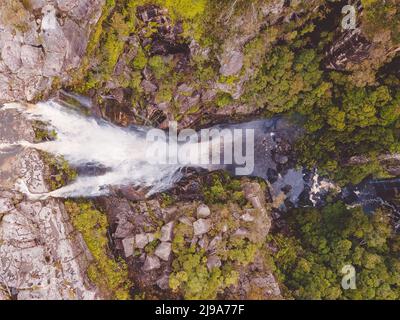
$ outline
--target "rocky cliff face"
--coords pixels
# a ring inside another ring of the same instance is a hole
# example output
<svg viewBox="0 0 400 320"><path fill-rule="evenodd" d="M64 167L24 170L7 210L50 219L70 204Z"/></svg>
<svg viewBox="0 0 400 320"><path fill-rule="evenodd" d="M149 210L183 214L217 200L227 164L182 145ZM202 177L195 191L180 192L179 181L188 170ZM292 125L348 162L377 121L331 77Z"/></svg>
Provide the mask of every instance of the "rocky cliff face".
<svg viewBox="0 0 400 320"><path fill-rule="evenodd" d="M34 150L17 147L6 150L2 150L0 156L0 298L7 299L94 299L98 298L97 290L87 281L85 273L91 256L80 234L74 231L62 202L57 200L39 201L29 201L18 191L21 187L26 188L32 193L48 192L44 176L45 166L38 152ZM1 121L0 126L0 143L13 143L19 140L33 141L34 133L31 124L19 116L16 112L0 110Z"/></svg>
<svg viewBox="0 0 400 320"><path fill-rule="evenodd" d="M91 27L99 17L104 0L34 0L24 1L4 0L0 4L0 103L16 101L30 101L41 96L49 91L54 81L65 81L68 77L68 73L79 66L82 57L85 53Z"/></svg>

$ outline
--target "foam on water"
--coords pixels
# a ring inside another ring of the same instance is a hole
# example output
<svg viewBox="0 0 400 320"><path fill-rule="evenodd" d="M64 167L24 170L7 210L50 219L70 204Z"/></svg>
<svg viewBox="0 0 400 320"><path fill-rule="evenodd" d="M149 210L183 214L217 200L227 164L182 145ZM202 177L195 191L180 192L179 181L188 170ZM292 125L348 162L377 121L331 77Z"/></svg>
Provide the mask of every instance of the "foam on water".
<svg viewBox="0 0 400 320"><path fill-rule="evenodd" d="M73 166L84 166L90 163L99 165L108 169L106 173L100 176L84 177L79 177L71 184L45 195L31 195L32 197L45 198L50 196L57 197L90 197L103 195L109 192L109 186L133 185L148 188L150 194L164 190L170 187L182 177L181 171L182 166L178 164L172 164L158 165L152 164L146 155L147 148L156 146L151 143L157 143L156 149L167 150L165 141L149 142L146 138L146 133L152 128L140 127L129 129L121 128L104 121L86 117L75 111L68 109L53 101L27 106L12 103L5 105L2 109L17 109L27 117L33 120L39 120L49 124L49 128L57 131L57 140L33 144L25 141L18 142L21 146L33 148L64 157ZM4 150L11 146L3 144L0 148Z"/></svg>

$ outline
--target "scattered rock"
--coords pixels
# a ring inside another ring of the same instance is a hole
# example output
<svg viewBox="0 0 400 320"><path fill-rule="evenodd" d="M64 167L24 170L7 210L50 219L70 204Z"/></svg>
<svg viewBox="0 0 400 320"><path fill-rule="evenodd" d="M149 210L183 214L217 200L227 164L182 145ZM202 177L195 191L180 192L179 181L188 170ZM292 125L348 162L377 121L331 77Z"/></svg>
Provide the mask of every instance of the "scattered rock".
<svg viewBox="0 0 400 320"><path fill-rule="evenodd" d="M192 225L193 227L193 224L195 220L196 219L185 216L183 216L179 218L179 222L180 222L186 225L191 227Z"/></svg>
<svg viewBox="0 0 400 320"><path fill-rule="evenodd" d="M140 249L144 249L149 242L149 238L147 234L138 234L136 235L135 236L135 244L136 248Z"/></svg>
<svg viewBox="0 0 400 320"><path fill-rule="evenodd" d="M202 219L200 219L193 223L194 231L194 235L197 236L207 233L211 228L211 224L210 220Z"/></svg>
<svg viewBox="0 0 400 320"><path fill-rule="evenodd" d="M193 88L189 86L185 83L184 83L180 85L177 90L179 93L184 94L190 96L192 94L193 90Z"/></svg>
<svg viewBox="0 0 400 320"><path fill-rule="evenodd" d="M171 253L172 248L171 243L167 242L161 242L158 246L155 251L155 255L159 257L161 259L165 261L168 261Z"/></svg>
<svg viewBox="0 0 400 320"><path fill-rule="evenodd" d="M369 56L372 44L362 33L361 28L356 28L356 29L345 32L342 33L339 38L336 39L328 50L327 55L326 64L328 68L335 70L345 70L348 64L358 64L360 63Z"/></svg>
<svg viewBox="0 0 400 320"><path fill-rule="evenodd" d="M278 284L274 276L270 273L262 277L256 277L250 280L250 282L253 287L257 287L263 290L265 296L280 296L281 292Z"/></svg>
<svg viewBox="0 0 400 320"><path fill-rule="evenodd" d="M209 252L213 252L217 250L219 244L222 240L222 237L219 235L218 235L214 237L209 244L208 249Z"/></svg>
<svg viewBox="0 0 400 320"><path fill-rule="evenodd" d="M210 209L207 205L203 204L201 204L197 209L197 218L200 219L204 219L209 217L211 213Z"/></svg>
<svg viewBox="0 0 400 320"><path fill-rule="evenodd" d="M162 290L168 290L170 288L169 285L169 276L168 274L164 274L161 278L158 279L156 283L157 283L158 287Z"/></svg>
<svg viewBox="0 0 400 320"><path fill-rule="evenodd" d="M249 231L247 229L243 228L240 228L236 230L232 236L233 237L247 237L249 235Z"/></svg>
<svg viewBox="0 0 400 320"><path fill-rule="evenodd" d="M266 213L266 210L264 206L265 202L265 198L262 190L260 184L256 183L246 183L244 187L244 190L245 198L251 203L254 208Z"/></svg>
<svg viewBox="0 0 400 320"><path fill-rule="evenodd" d="M125 257L128 258L134 254L134 250L135 238L133 237L129 237L131 238L126 238L122 240L122 243Z"/></svg>
<svg viewBox="0 0 400 320"><path fill-rule="evenodd" d="M207 235L205 235L198 241L198 245L204 250L207 250L209 242Z"/></svg>
<svg viewBox="0 0 400 320"><path fill-rule="evenodd" d="M172 221L168 223L161 228L161 234L160 241L165 242L172 241L173 231L174 226L174 222Z"/></svg>
<svg viewBox="0 0 400 320"><path fill-rule="evenodd" d="M149 255L146 258L145 262L143 266L143 270L146 271L150 271L154 270L159 269L161 265L160 262L159 258L155 256Z"/></svg>
<svg viewBox="0 0 400 320"><path fill-rule="evenodd" d="M288 157L284 155L276 154L275 157L275 161L280 164L282 164L282 165L287 163L289 160L289 158Z"/></svg>

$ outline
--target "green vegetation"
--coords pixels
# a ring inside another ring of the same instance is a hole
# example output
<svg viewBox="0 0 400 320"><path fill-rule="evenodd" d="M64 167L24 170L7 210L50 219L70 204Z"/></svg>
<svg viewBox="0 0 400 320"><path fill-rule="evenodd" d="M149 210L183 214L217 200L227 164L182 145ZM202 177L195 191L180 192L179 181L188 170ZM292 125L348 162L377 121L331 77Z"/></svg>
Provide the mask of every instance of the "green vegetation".
<svg viewBox="0 0 400 320"><path fill-rule="evenodd" d="M93 257L93 261L87 270L89 279L95 283L106 297L119 300L125 300L130 298L129 290L131 285L128 279L128 274L127 265L121 259L115 260L109 251L107 234L108 224L106 215L97 210L88 202L75 202L69 200L65 202L65 206L71 218L73 226L81 233Z"/></svg>
<svg viewBox="0 0 400 320"><path fill-rule="evenodd" d="M148 105L168 103L171 118L180 119L210 106L222 109L242 103L267 117L283 114L305 129L303 137L296 145L300 165L311 168L317 167L322 175L328 176L340 184L359 183L368 176L388 177L377 156L389 152L400 152L400 79L398 73L380 67L391 61L383 54L400 43L400 12L397 1L362 0L363 10L361 28L369 40L386 49L378 59L369 58L343 71L333 71L327 68L326 53L337 35L331 26L330 5L323 0L319 11L315 2L299 1L290 3L284 14L303 12L292 17L290 21L269 26L257 26L257 31L251 32L252 23L241 25L234 19L239 15L257 25L258 14L253 7L258 1L164 0L106 0L102 15L92 34L82 68L76 75L72 84L75 91L97 90L97 96L110 94L110 87L124 88L130 94L131 106L138 115ZM399 299L400 264L393 258L399 255L400 241L391 229L385 212L381 210L371 216L363 213L361 209L348 209L341 203L334 203L321 210L311 209L293 210L288 221L289 233L277 233L269 239L279 250L271 256L280 279L295 298L330 299ZM208 270L205 251L187 241L193 238L193 229L180 222L175 228L173 271L170 278L170 286L173 291L182 293L186 299L213 299L238 280L238 270L252 262L260 250L262 242L234 238L224 239L215 252L223 266ZM105 234L107 225L106 217L89 205L67 202L76 228L82 232L95 258L89 274L93 281L114 297L127 297L126 267L109 256ZM232 217L232 210L240 211L248 206L240 181L225 174L216 174L211 177L202 191L205 203L218 212L219 217L209 234L216 237L226 225L230 232L241 226ZM180 61L178 55L155 55L149 43L162 26L157 22L143 22L137 15L138 7L149 4L158 5L174 27L182 21L183 33L177 36L176 45L187 46L194 38L207 55L194 52L187 61ZM244 65L240 74L228 77L219 76L222 43L236 34L242 39L242 32L248 43L243 43ZM245 80L242 97L236 102L230 93L220 91L204 105L199 103L187 110L181 101L199 91L214 88L216 84L232 87ZM346 264L353 264L357 270L359 288L354 291L343 291L340 286L341 268ZM49 166L61 175L52 177L53 188L59 187L74 177L66 163L56 161ZM36 134L39 141L53 138L53 134L39 129ZM161 200L163 208L171 205L176 199L164 193ZM141 85L145 75L156 86L145 92ZM366 156L369 161L351 165L349 159L354 156ZM152 254L160 240L154 240L144 250ZM180 84L186 84L191 90L177 92ZM338 26L341 16L332 19ZM14 21L24 20L17 15ZM376 34L382 35L378 42Z"/></svg>
<svg viewBox="0 0 400 320"><path fill-rule="evenodd" d="M274 113L279 113L295 109L295 108L304 113L309 113L315 104L323 98L329 88L329 84L322 81L322 76L323 72L319 69L319 65L321 58L317 56L316 52L311 49L301 51L297 55L286 46L279 46L271 52L263 65L259 70L255 78L248 85L246 89L245 101L249 103L253 103L261 107L265 106L266 110L270 111Z"/></svg>
<svg viewBox="0 0 400 320"><path fill-rule="evenodd" d="M197 251L195 246L188 246L184 244L184 237L188 231L183 224L179 224L175 229L176 235L173 244L173 251L177 256L173 263L174 272L170 275L170 287L174 291L179 289L183 291L185 299L215 299L218 293L224 291L222 290L237 282L238 274L232 267L225 264L223 269L214 267L210 272L207 268L207 258L204 251Z"/></svg>
<svg viewBox="0 0 400 320"><path fill-rule="evenodd" d="M377 0L362 0L361 2L364 9L363 18L364 16L364 29L372 39L376 34L380 34L389 31L391 37L394 44L400 44L400 36L399 32L400 28L400 10L398 4L396 0L389 0L384 2Z"/></svg>
<svg viewBox="0 0 400 320"><path fill-rule="evenodd" d="M45 164L47 165L49 172L46 173L46 181L50 189L51 190L55 190L60 188L66 185L77 178L77 173L75 169L71 167L67 161L61 156L54 156L50 154L45 152L41 152L41 157Z"/></svg>
<svg viewBox="0 0 400 320"><path fill-rule="evenodd" d="M245 64L258 66L257 73L246 83L245 92L242 98L243 102L256 106L268 116L279 114L286 114L305 128L306 132L298 146L299 163L307 167L318 167L322 173L329 176L342 184L359 182L370 174L379 177L387 176L376 158L378 154L399 151L400 98L399 89L400 79L394 75L380 75L380 80L370 85L359 86L351 73L331 71L324 69L324 49L332 40L331 34L321 31L318 46L316 47L311 36L315 29L306 24L304 29L290 37L290 41L276 45L263 58L257 52L265 52L267 44L262 43L263 33L245 47ZM346 163L351 156L361 155L369 157L370 161L363 165L350 166ZM310 50L312 43L314 48Z"/></svg>
<svg viewBox="0 0 400 320"><path fill-rule="evenodd" d="M291 231L290 235L277 234L269 238L277 248L277 252L272 254L277 268L276 272L294 297L298 299L400 299L400 264L397 258L400 252L400 237L394 231L390 225L387 214L384 210L378 210L372 215L365 214L361 208L347 209L344 204L339 202L329 205L320 211L316 209L308 209L294 210L290 215L288 222ZM342 275L341 270L346 265L353 265L356 270L356 290L342 290L341 285Z"/></svg>
<svg viewBox="0 0 400 320"><path fill-rule="evenodd" d="M204 199L207 204L215 204L227 202L228 200L232 200L241 205L245 205L247 201L244 197L244 194L242 190L241 182L239 179L231 177L228 173L216 173L211 176L210 180L205 186L203 190Z"/></svg>
<svg viewBox="0 0 400 320"><path fill-rule="evenodd" d="M221 108L222 108L227 106L233 102L233 100L232 96L228 93L219 93L217 96L216 101L216 105Z"/></svg>
<svg viewBox="0 0 400 320"><path fill-rule="evenodd" d="M33 128L35 135L35 142L53 141L57 138L57 134L55 130L54 129L50 130L47 127L46 123L41 122L36 120L33 124Z"/></svg>
<svg viewBox="0 0 400 320"><path fill-rule="evenodd" d="M251 206L244 197L243 191L243 185L246 181L232 178L227 174L217 174L209 175L209 181L205 184L211 184L209 188L205 188L203 192L205 199L211 210L212 229L207 232L208 238L213 247L212 259L219 261L211 270L207 265L211 253L206 253L203 247L192 243L193 235L193 227L181 222L175 225L172 247L175 258L172 265L173 271L170 277L170 288L175 292L182 293L185 299L215 299L224 292L226 288L237 284L239 274L250 264L254 261L265 241L265 227L269 222L269 218L257 211L251 211L255 221L245 223L233 215L243 215ZM186 217L194 217L196 213L195 206L185 212ZM242 227L249 231L247 236L237 234L237 230Z"/></svg>
<svg viewBox="0 0 400 320"><path fill-rule="evenodd" d="M238 270L240 266L245 266L254 261L255 255L260 245L238 238L232 238L219 244L217 248L215 256L221 261L222 266L212 268L210 271L207 267L207 257L203 249L197 248L196 245L190 245L187 240L193 237L193 229L183 223L179 223L174 229L173 251L176 257L173 262L173 272L170 277L170 288L174 291L180 290L186 299L215 299L219 293L222 293L225 288L237 284L239 274ZM225 223L229 223L229 218L230 212L220 207L219 209L223 215L227 217Z"/></svg>

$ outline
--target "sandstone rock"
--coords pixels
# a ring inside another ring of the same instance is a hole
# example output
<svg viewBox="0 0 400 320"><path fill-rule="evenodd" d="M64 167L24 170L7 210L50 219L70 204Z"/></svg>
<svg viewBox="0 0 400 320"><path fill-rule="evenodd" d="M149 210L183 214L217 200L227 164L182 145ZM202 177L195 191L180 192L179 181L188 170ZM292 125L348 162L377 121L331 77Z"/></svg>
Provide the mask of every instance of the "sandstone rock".
<svg viewBox="0 0 400 320"><path fill-rule="evenodd" d="M159 257L161 259L165 261L168 261L171 253L172 248L171 243L167 242L161 242L157 247L155 251L155 255Z"/></svg>
<svg viewBox="0 0 400 320"><path fill-rule="evenodd" d="M207 205L203 204L201 204L197 209L197 218L201 219L202 218L204 219L209 217L211 213L210 209Z"/></svg>
<svg viewBox="0 0 400 320"><path fill-rule="evenodd" d="M33 203L25 201L18 204L16 208L6 213L0 223L0 283L10 288L15 288L17 295L17 299L94 299L99 296L96 291L88 286L85 277L85 270L89 264L90 255L81 237L75 234L62 204L56 200L50 200L45 203L37 202Z"/></svg>
<svg viewBox="0 0 400 320"><path fill-rule="evenodd" d="M17 1L0 1L0 53L1 57L0 76L0 103L25 100L30 101L36 98L39 94L46 93L50 90L53 79L57 77L63 81L69 77L68 71L79 66L82 57L85 53L90 29L98 20L104 0L61 0L57 1L43 0L29 0L29 9ZM10 23L9 15L15 15L16 23ZM18 9L18 15L12 12Z"/></svg>
<svg viewBox="0 0 400 320"><path fill-rule="evenodd" d="M157 269L159 269L161 265L160 262L159 258L155 256L148 255L146 258L143 268L144 271L151 271Z"/></svg>
<svg viewBox="0 0 400 320"><path fill-rule="evenodd" d="M4 44L4 45L1 52L1 57L6 65L11 71L11 72L15 73L20 69L22 65L21 56L21 44L17 42L9 41Z"/></svg>
<svg viewBox="0 0 400 320"><path fill-rule="evenodd" d="M7 288L2 288L4 287L0 286L0 301L9 300L11 300L11 297L9 292Z"/></svg>
<svg viewBox="0 0 400 320"><path fill-rule="evenodd" d="M132 186L122 186L119 190L123 197L131 201L138 201L145 200L146 196L146 192L143 190L136 188Z"/></svg>
<svg viewBox="0 0 400 320"><path fill-rule="evenodd" d="M40 48L35 47L28 45L23 45L21 48L21 61L24 68L24 73L26 74L41 75L41 71L43 64L43 54Z"/></svg>
<svg viewBox="0 0 400 320"><path fill-rule="evenodd" d="M172 221L168 223L161 228L161 234L160 241L165 242L172 241L173 231L174 226L174 222Z"/></svg>
<svg viewBox="0 0 400 320"><path fill-rule="evenodd" d="M202 219L200 219L193 223L194 231L194 235L197 236L207 233L211 228L211 224L210 220Z"/></svg>

